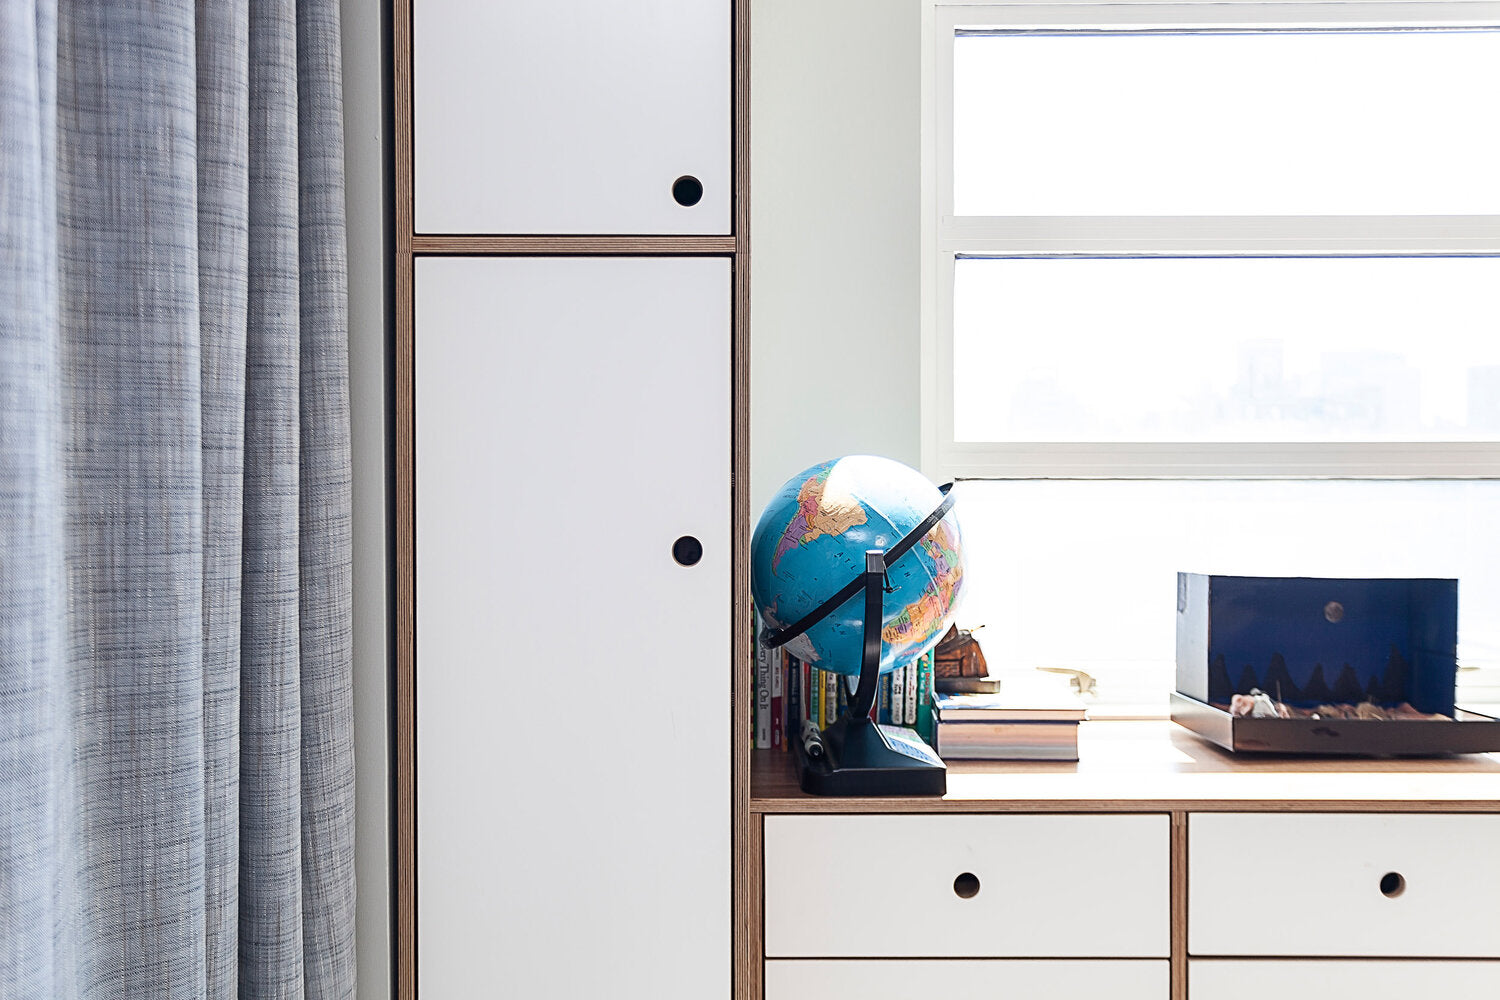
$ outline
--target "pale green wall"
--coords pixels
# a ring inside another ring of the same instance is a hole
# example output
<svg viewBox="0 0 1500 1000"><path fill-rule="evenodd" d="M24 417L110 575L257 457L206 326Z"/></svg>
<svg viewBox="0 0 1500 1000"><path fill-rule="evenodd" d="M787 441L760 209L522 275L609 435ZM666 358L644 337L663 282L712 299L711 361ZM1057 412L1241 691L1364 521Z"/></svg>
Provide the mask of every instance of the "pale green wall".
<svg viewBox="0 0 1500 1000"><path fill-rule="evenodd" d="M753 0L751 10L752 397L751 476L752 518L788 476L817 461L847 453L879 453L917 467L920 455L919 364L920 8L917 0Z"/></svg>

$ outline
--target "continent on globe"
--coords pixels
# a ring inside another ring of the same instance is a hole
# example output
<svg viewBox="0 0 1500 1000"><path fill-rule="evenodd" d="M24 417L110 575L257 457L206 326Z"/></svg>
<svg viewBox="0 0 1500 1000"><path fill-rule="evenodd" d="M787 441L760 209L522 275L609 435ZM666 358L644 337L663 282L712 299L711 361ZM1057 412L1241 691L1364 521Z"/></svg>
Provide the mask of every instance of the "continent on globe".
<svg viewBox="0 0 1500 1000"><path fill-rule="evenodd" d="M781 535L772 558L772 571L775 573L784 554L799 545L806 545L823 535L836 536L855 526L866 522L867 516L861 504L849 493L836 490L830 493L826 488L830 473L835 463L826 463L804 482L798 493L798 508Z"/></svg>
<svg viewBox="0 0 1500 1000"><path fill-rule="evenodd" d="M919 544L933 561L933 584L927 588L918 600L908 605L885 625L882 631L882 640L893 645L924 642L943 627L962 583L963 571L957 552L958 546L946 523L940 521Z"/></svg>
<svg viewBox="0 0 1500 1000"><path fill-rule="evenodd" d="M804 662L813 663L820 661L821 657L805 633L794 637L783 644L785 649ZM769 632L775 632L785 627L787 623L780 620L777 615L776 603L772 603L769 607L762 609L761 614Z"/></svg>

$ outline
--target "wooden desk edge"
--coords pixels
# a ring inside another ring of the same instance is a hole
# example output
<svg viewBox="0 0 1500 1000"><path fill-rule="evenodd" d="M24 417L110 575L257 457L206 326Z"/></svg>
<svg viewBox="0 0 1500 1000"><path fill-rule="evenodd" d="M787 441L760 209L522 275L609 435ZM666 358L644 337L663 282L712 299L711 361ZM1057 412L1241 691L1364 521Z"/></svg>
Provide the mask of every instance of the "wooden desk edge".
<svg viewBox="0 0 1500 1000"><path fill-rule="evenodd" d="M1085 723L1088 738L1079 737L1083 771L1065 763L960 761L950 766L949 795L939 798L824 798L803 794L798 788L791 754L761 750L752 752L751 812L758 814L961 813L1111 813L1221 811L1376 812L1500 812L1500 758L1493 754L1407 759L1246 757L1230 754L1165 721ZM1092 756L1115 757L1108 769L1087 769Z"/></svg>
<svg viewBox="0 0 1500 1000"><path fill-rule="evenodd" d="M759 815L833 814L970 814L989 813L1078 814L1227 812L1500 813L1500 799L1296 799L1264 798L1226 799L1114 799L1094 798L1072 799L893 799L860 798L838 799L809 797L805 798L752 798L750 812Z"/></svg>

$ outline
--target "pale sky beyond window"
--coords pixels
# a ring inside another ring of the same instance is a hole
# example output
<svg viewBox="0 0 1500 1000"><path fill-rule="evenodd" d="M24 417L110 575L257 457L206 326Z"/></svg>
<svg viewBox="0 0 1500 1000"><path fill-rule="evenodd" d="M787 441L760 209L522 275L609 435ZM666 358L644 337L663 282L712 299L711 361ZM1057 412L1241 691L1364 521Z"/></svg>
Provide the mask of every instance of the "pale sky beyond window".
<svg viewBox="0 0 1500 1000"><path fill-rule="evenodd" d="M1500 32L1488 31L1201 34L1005 35L956 38L954 50L954 210L957 215L1397 215L1500 214L1500 133L1493 114L1499 97Z"/></svg>
<svg viewBox="0 0 1500 1000"><path fill-rule="evenodd" d="M954 321L955 437L961 441L1486 441L1500 437L1500 258L1146 258L1142 259L964 259L955 265Z"/></svg>

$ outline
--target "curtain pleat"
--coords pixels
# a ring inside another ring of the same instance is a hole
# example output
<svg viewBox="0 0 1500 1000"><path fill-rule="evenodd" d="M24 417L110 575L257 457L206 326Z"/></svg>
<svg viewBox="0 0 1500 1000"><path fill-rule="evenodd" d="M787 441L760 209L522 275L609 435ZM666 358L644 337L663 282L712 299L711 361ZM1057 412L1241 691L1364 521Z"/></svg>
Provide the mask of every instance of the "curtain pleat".
<svg viewBox="0 0 1500 1000"><path fill-rule="evenodd" d="M199 326L201 335L201 394L204 538L203 550L204 796L206 995L213 1000L231 1000L237 995L239 907L240 629L244 461L245 365L247 332L249 181L249 29L247 0L200 0L197 7L198 235Z"/></svg>
<svg viewBox="0 0 1500 1000"><path fill-rule="evenodd" d="M336 5L300 4L297 9L297 48L299 181L300 427L299 529L303 884L302 893L306 995L310 1000L338 1000L355 977L353 852L339 848L352 842L354 827L354 756L352 734L353 693L348 672L353 657L351 547L351 453L348 414L348 317L344 207L340 31Z"/></svg>
<svg viewBox="0 0 1500 1000"><path fill-rule="evenodd" d="M150 981L161 1000L191 1000L204 994L203 892L202 537L193 11L180 5L157 4L149 18L120 3L59 4L57 230L64 428L64 537L68 584L66 669L71 684L77 788L74 797L80 952L78 983L82 997L118 995L132 984Z"/></svg>
<svg viewBox="0 0 1500 1000"><path fill-rule="evenodd" d="M353 792L348 408L338 10L336 0L0 1L0 567L0 998L346 998L354 996Z"/></svg>
<svg viewBox="0 0 1500 1000"><path fill-rule="evenodd" d="M300 894L301 858L298 516L299 458L299 320L295 5L289 0L250 0L249 320L252 333L246 350L245 515L241 628L241 726L242 758L240 800L240 983L248 996L302 997L302 931L300 906L286 906L288 897Z"/></svg>
<svg viewBox="0 0 1500 1000"><path fill-rule="evenodd" d="M60 371L57 331L55 218L56 20L50 5L27 2L0 5L0 512L0 792L0 988L0 998L50 996L70 1000L75 956L72 921L64 915L73 897L67 805L72 799L72 723L58 666L64 662L65 578L61 508Z"/></svg>

